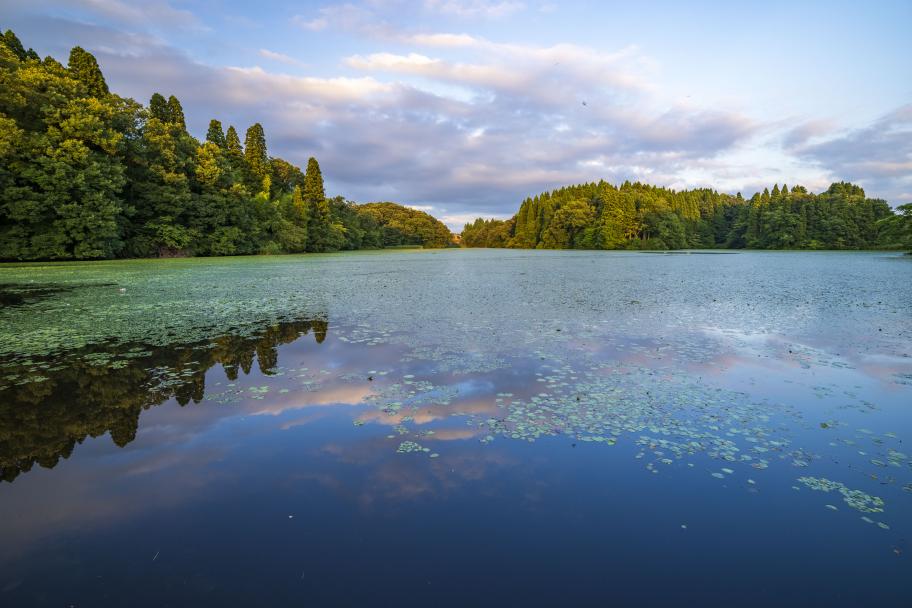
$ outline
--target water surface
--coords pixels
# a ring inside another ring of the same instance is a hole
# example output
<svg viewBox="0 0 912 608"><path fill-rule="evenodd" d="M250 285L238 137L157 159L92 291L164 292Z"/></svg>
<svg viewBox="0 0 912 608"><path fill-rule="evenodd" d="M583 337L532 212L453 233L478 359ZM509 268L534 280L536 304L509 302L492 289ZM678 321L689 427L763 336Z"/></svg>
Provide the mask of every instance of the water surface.
<svg viewBox="0 0 912 608"><path fill-rule="evenodd" d="M731 255L461 250L0 266L0 603L13 606L108 605L429 605L530 604L907 605L909 595L912 504L912 372L912 260L895 254L743 252Z"/></svg>

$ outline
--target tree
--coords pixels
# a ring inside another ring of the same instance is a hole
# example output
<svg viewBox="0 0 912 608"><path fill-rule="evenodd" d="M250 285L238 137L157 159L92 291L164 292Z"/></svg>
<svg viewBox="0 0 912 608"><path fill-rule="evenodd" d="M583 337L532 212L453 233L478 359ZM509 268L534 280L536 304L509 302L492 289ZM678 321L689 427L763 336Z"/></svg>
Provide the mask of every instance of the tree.
<svg viewBox="0 0 912 608"><path fill-rule="evenodd" d="M239 139L237 132L233 126L229 126L226 135L226 145L229 153L243 158L244 152Z"/></svg>
<svg viewBox="0 0 912 608"><path fill-rule="evenodd" d="M278 236L284 250L293 253L298 253L306 251L308 236L308 209L304 201L300 187L295 186L291 197L283 197L282 202L282 223Z"/></svg>
<svg viewBox="0 0 912 608"><path fill-rule="evenodd" d="M319 201L325 199L325 193L323 179L320 167L317 160L313 157L309 157L307 165L304 180L303 194L304 200L311 204L314 204Z"/></svg>
<svg viewBox="0 0 912 608"><path fill-rule="evenodd" d="M109 94L109 90L107 84L99 67L95 57L80 47L77 46L72 48L69 57L68 67L75 79L81 82L85 85L89 97L102 97Z"/></svg>
<svg viewBox="0 0 912 608"><path fill-rule="evenodd" d="M121 225L124 209L121 193L125 185L123 156L138 110L135 104L112 96L86 97L87 85L77 77L77 70L65 69L57 62L38 62L27 56L23 62L5 43L10 38L4 35L4 44L0 46L0 212L0 259L83 259L115 256L121 249ZM73 66L79 66L80 54L74 53Z"/></svg>
<svg viewBox="0 0 912 608"><path fill-rule="evenodd" d="M226 138L221 123L217 119L212 119L209 124L206 139L207 141L216 145L222 149L227 149L227 143Z"/></svg>
<svg viewBox="0 0 912 608"><path fill-rule="evenodd" d="M27 57L27 52L19 39L13 31L8 29L3 35L0 40L9 50L11 50L20 61L25 61Z"/></svg>
<svg viewBox="0 0 912 608"><path fill-rule="evenodd" d="M186 131L186 123L182 107L178 99L174 95L170 95L167 102L169 122L179 127L181 130Z"/></svg>
<svg viewBox="0 0 912 608"><path fill-rule="evenodd" d="M416 209L412 209L389 202L367 203L358 207L358 213L371 217L381 229L381 246L400 246L404 245L419 246L427 248L439 248L446 247L452 242L452 236L448 228L438 220L425 212Z"/></svg>
<svg viewBox="0 0 912 608"><path fill-rule="evenodd" d="M302 199L308 219L307 238L307 251L314 252L330 251L339 247L339 235L335 234L330 207L326 200L321 170L316 159L311 157L308 161L304 179L304 185L302 191Z"/></svg>
<svg viewBox="0 0 912 608"><path fill-rule="evenodd" d="M880 242L886 247L904 249L912 253L912 203L897 207L898 214L885 217L878 221L878 226L880 233Z"/></svg>
<svg viewBox="0 0 912 608"><path fill-rule="evenodd" d="M261 185L263 180L269 175L270 168L265 136L263 128L260 123L256 123L247 129L244 145L244 154L252 177L255 181L256 186Z"/></svg>
<svg viewBox="0 0 912 608"><path fill-rule="evenodd" d="M582 200L572 200L560 207L556 212L544 233L540 246L544 248L555 249L573 248L577 245L576 241L577 237L588 224L594 219L595 215L593 208L586 202Z"/></svg>
<svg viewBox="0 0 912 608"><path fill-rule="evenodd" d="M167 100L160 93L154 93L150 99L149 108L149 113L151 118L154 118L164 123L168 123L171 122L170 115L170 109Z"/></svg>

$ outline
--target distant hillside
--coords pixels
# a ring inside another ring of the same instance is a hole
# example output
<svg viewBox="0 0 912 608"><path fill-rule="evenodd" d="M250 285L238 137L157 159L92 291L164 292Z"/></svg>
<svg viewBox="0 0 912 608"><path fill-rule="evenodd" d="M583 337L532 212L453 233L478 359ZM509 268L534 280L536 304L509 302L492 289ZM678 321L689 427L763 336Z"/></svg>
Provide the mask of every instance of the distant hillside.
<svg viewBox="0 0 912 608"><path fill-rule="evenodd" d="M382 246L386 247L406 245L420 245L427 248L443 248L452 244L453 236L447 227L441 222L425 212L389 202L379 202L359 205L358 211L373 218L382 227Z"/></svg>
<svg viewBox="0 0 912 608"><path fill-rule="evenodd" d="M461 236L463 246L562 249L669 249L694 248L828 249L912 248L912 205L900 206L897 215L884 200L867 198L862 187L843 182L833 184L824 193L812 194L803 187L774 186L747 199L707 189L678 191L644 184L626 182L618 187L602 181L566 187L525 199L514 217L508 220L477 220L464 226Z"/></svg>

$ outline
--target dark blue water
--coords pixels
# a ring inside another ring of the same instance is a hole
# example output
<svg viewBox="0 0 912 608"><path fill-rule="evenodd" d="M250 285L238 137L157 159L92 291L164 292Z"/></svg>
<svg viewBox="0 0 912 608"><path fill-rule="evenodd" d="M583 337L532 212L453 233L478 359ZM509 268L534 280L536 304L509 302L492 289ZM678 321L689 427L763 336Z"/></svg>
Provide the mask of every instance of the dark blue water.
<svg viewBox="0 0 912 608"><path fill-rule="evenodd" d="M912 577L912 445L912 362L909 351L912 263L868 254L747 254L680 260L684 256L620 257L539 252L454 252L433 258L403 255L213 261L180 274L183 280L239 272L256 283L312 263L320 276L341 264L364 271L363 294L331 294L293 320L276 321L261 310L169 343L134 335L7 357L0 408L0 597L2 606L447 605L907 605ZM30 314L46 325L53 309L110 297L80 293L84 286L17 302L0 313L13 326ZM113 282L135 292L175 270L167 264L129 283L115 264ZM517 277L536 272L534 283L509 283L484 276L493 267ZM775 282L806 273L808 300L797 301L801 288ZM640 286L629 286L630 264L650 278ZM428 293L423 272L437 276L444 286ZM819 479L840 484L855 500L834 489L822 491ZM7 283L24 294L22 276L9 274ZM99 315L129 314L102 303ZM821 287L820 276L842 277ZM307 289L305 279L286 289ZM166 304L189 307L190 298Z"/></svg>

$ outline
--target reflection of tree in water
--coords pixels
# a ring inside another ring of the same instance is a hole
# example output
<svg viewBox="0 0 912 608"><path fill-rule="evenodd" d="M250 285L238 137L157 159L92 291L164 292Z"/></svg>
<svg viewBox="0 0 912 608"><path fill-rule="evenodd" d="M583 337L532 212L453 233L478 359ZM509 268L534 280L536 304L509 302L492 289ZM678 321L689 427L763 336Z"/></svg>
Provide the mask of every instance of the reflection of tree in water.
<svg viewBox="0 0 912 608"><path fill-rule="evenodd" d="M61 456L67 458L86 437L97 437L109 432L115 444L123 448L135 438L141 411L164 402L173 397L182 407L191 401L200 402L204 397L206 371L220 363L230 380L238 379L239 371L249 375L255 358L262 373L272 375L278 363L277 346L290 343L312 331L317 343L322 343L327 336L328 323L327 319L310 319L268 326L250 337L228 334L202 345L198 344L150 348L147 355L119 360L127 363L117 366L92 364L86 357L91 351L80 352L64 361L54 361L47 380L19 385L0 391L0 480L11 481L36 463L46 468L54 468ZM130 346L105 351L112 354L128 351Z"/></svg>

